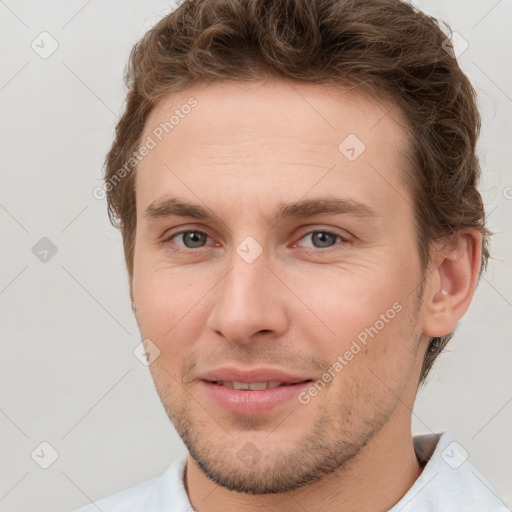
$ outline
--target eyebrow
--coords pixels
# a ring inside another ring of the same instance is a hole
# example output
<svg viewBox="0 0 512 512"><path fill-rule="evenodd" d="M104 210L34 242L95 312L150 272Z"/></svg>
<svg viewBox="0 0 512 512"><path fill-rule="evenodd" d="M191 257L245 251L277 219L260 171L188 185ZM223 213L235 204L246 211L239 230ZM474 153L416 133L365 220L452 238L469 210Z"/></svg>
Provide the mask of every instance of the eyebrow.
<svg viewBox="0 0 512 512"><path fill-rule="evenodd" d="M280 203L275 214L275 222L287 218L306 218L321 214L328 214L332 215L341 214L349 214L361 217L378 217L377 212L369 206L361 202L350 199L326 197L306 200L301 200L294 202ZM170 197L158 202L152 202L146 209L144 216L149 219L165 218L173 216L188 217L196 219L201 219L212 220L217 217L207 209L199 205L190 203L174 197Z"/></svg>

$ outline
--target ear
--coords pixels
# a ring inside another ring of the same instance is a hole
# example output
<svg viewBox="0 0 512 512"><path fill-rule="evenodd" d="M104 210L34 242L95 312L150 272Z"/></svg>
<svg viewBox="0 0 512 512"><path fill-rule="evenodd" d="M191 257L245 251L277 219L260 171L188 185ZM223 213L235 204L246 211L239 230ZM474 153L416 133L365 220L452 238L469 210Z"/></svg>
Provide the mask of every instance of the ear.
<svg viewBox="0 0 512 512"><path fill-rule="evenodd" d="M434 266L430 268L424 295L424 310L423 333L430 337L440 337L453 331L462 317L468 309L474 294L478 280L481 265L482 235L476 230L465 230L456 234L452 241L436 249L432 259Z"/></svg>

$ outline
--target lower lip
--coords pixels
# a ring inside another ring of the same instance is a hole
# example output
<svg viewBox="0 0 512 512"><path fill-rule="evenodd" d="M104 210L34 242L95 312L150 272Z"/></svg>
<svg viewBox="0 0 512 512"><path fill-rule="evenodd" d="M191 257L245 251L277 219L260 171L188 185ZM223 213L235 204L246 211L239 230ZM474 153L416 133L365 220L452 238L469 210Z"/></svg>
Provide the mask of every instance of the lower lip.
<svg viewBox="0 0 512 512"><path fill-rule="evenodd" d="M296 397L302 391L310 385L311 381L288 385L279 386L275 388L260 390L237 390L220 385L207 381L200 381L201 384L212 399L227 411L238 414L259 414L270 410Z"/></svg>

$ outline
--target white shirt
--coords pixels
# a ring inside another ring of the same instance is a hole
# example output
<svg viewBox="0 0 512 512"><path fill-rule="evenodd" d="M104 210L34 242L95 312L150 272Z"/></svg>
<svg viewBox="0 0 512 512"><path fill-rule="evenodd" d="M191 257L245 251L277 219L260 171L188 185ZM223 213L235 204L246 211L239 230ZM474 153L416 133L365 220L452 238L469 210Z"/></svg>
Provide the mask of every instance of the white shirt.
<svg viewBox="0 0 512 512"><path fill-rule="evenodd" d="M406 494L389 512L510 512L498 493L484 476L479 473L467 460L467 451L452 439L449 433L445 432L441 434L424 435L414 437L415 452L419 460L426 464L421 474ZM173 462L162 475L96 501L73 512L122 512L194 512L184 487L183 476L187 458L183 457Z"/></svg>

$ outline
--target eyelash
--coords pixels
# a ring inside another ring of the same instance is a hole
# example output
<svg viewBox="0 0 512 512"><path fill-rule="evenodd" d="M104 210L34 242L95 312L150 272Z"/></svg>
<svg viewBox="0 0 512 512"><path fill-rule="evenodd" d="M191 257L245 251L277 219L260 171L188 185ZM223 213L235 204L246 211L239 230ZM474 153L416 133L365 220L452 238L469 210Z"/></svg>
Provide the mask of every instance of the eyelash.
<svg viewBox="0 0 512 512"><path fill-rule="evenodd" d="M306 236L316 233L321 233L333 236L340 239L341 242L336 244L333 246L325 248L308 247L301 248L307 250L318 250L322 252L327 252L336 249L336 246L349 242L348 239L335 232L327 230L318 229L316 230L312 230L302 234L299 240L302 240ZM199 229L188 229L174 233L162 241L163 244L172 244L172 239L176 238L177 236L189 233L198 233L207 237L211 238L206 232ZM176 252L185 253L196 252L200 252L207 247L200 247L195 249L189 248L176 248L176 246L172 248Z"/></svg>

